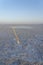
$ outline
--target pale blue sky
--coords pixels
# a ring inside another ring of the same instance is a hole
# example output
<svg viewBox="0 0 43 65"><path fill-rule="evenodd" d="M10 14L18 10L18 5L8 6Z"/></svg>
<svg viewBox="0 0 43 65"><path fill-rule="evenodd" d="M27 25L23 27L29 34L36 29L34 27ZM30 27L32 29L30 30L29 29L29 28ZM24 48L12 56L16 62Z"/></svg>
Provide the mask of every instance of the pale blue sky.
<svg viewBox="0 0 43 65"><path fill-rule="evenodd" d="M0 0L0 23L43 23L43 0Z"/></svg>

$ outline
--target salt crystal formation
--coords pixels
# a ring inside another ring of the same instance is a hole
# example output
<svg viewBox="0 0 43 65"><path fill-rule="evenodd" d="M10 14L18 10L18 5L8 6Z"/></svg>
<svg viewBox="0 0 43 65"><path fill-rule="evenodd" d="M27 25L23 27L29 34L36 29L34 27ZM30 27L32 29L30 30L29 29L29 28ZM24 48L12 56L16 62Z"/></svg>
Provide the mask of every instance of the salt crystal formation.
<svg viewBox="0 0 43 65"><path fill-rule="evenodd" d="M11 26L0 26L0 65L29 65L30 64L31 65L35 63L36 65L37 63L41 65L42 64L43 65L43 26L41 25L39 26L35 26L37 27L33 26L32 29L30 29L26 28L26 29L23 28L19 29L21 28L16 28L16 33L18 36L20 40L20 44L18 44L14 34L12 28L9 27ZM29 27L29 26L28 25L28 27Z"/></svg>

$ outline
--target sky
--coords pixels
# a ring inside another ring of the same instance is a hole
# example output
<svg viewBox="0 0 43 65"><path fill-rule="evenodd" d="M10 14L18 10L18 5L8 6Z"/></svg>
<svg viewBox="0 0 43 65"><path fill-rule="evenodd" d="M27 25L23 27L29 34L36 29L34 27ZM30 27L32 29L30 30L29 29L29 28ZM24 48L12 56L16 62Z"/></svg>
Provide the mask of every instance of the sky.
<svg viewBox="0 0 43 65"><path fill-rule="evenodd" d="M43 23L43 0L0 0L0 23L18 23L16 24L23 23L24 25L24 23L28 24L35 23Z"/></svg>

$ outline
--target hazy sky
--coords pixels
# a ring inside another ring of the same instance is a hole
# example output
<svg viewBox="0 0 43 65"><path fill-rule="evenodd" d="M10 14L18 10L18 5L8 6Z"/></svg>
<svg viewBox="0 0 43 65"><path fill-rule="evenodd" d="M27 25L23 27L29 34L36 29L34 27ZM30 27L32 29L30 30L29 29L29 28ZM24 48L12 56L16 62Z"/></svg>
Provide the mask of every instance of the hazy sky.
<svg viewBox="0 0 43 65"><path fill-rule="evenodd" d="M0 23L43 23L43 0L0 0Z"/></svg>

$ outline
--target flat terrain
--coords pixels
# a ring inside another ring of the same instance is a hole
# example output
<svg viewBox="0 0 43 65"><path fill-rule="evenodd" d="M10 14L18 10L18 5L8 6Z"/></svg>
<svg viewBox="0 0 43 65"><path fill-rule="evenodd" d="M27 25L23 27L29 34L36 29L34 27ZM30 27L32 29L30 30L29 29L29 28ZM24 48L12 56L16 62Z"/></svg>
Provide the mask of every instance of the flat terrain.
<svg viewBox="0 0 43 65"><path fill-rule="evenodd" d="M0 65L33 65L31 64L35 65L32 63L37 63L41 65L41 63L43 63L43 25L39 24L40 25L24 25L22 26L23 25L19 26L15 25L17 26L13 25L0 25ZM18 41L19 41L19 42L18 43ZM43 64L42 64L42 65L43 65Z"/></svg>

